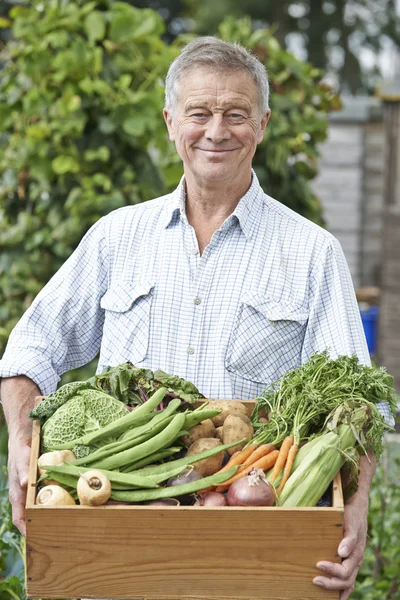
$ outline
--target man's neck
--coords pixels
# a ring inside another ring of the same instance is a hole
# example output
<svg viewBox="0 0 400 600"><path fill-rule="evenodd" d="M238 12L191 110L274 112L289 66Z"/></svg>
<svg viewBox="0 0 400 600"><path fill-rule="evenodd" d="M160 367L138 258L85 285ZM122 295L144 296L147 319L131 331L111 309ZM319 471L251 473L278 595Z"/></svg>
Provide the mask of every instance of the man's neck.
<svg viewBox="0 0 400 600"><path fill-rule="evenodd" d="M218 230L222 224L234 211L240 200L248 190L251 184L251 173L249 176L249 180L240 186L236 184L228 185L224 181L220 185L212 183L198 185L196 181L191 177L185 174L186 194L186 214L188 221L195 230L196 235L199 245L200 253L202 253L205 247L209 242L214 232Z"/></svg>

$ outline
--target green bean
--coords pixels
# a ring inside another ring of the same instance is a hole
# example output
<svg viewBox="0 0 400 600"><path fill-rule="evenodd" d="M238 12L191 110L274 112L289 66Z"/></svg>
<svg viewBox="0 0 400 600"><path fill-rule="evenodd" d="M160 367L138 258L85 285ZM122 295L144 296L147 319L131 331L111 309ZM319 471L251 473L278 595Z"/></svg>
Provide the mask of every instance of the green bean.
<svg viewBox="0 0 400 600"><path fill-rule="evenodd" d="M202 479L179 485L169 487L165 487L149 490L117 491L111 493L111 498L118 501L137 502L141 502L164 498L174 497L194 493L211 486L220 484L227 480L234 475L239 467L235 466L225 472L213 475Z"/></svg>
<svg viewBox="0 0 400 600"><path fill-rule="evenodd" d="M76 488L77 478L68 474L60 473L56 473L52 472L50 476L48 471L39 478L37 483L43 483L43 479L50 480L54 480L61 484L62 484L71 488Z"/></svg>
<svg viewBox="0 0 400 600"><path fill-rule="evenodd" d="M185 426L188 430L197 425L204 420L211 419L223 411L220 409L207 409L199 411L197 409L186 414Z"/></svg>
<svg viewBox="0 0 400 600"><path fill-rule="evenodd" d="M145 477L131 473L121 473L117 471L100 470L105 474L112 484L115 483L138 487L149 488L157 487L156 476L152 477ZM81 473L85 473L93 469L93 467L77 467L69 463L60 465L46 466L42 467L50 477L45 478L55 478L59 474L63 476L74 477L77 481ZM162 474L160 481L163 481L163 476Z"/></svg>
<svg viewBox="0 0 400 600"><path fill-rule="evenodd" d="M73 476L58 472L56 473L53 471L51 474L51 479L62 485L72 489L76 490L78 481L79 479L79 475ZM113 490L122 490L126 491L127 489L131 490L135 487L141 489L144 486L138 485L134 486L133 484L125 484L117 483L113 481L111 485ZM150 487L156 487L155 485Z"/></svg>
<svg viewBox="0 0 400 600"><path fill-rule="evenodd" d="M120 473L121 472L127 473L148 465L169 457L174 454L181 451L183 447L171 447L166 449L152 454L140 460L130 464L127 466L120 469Z"/></svg>
<svg viewBox="0 0 400 600"><path fill-rule="evenodd" d="M154 413L150 423L147 423L147 426L151 425L152 426L172 415L176 412L177 408L181 405L181 399L173 399L168 405L166 409ZM146 430L146 424L138 428L129 429L123 433L120 437L118 441L122 441L134 437L139 434Z"/></svg>
<svg viewBox="0 0 400 600"><path fill-rule="evenodd" d="M96 463L111 456L139 445L148 440L161 431L172 421L173 416L170 416L150 427L151 421L146 427L147 431L144 430L144 432L136 437L107 445L92 453L86 456L76 460L71 463L77 466L82 465L87 465Z"/></svg>
<svg viewBox="0 0 400 600"><path fill-rule="evenodd" d="M171 469L180 466L185 467L199 461L200 460L211 457L234 446L246 441L244 437L243 439L237 441L230 444L220 445L190 456L186 456L182 458L171 461L162 465L158 465L142 468L133 472L143 476L150 476L155 474L162 473L167 464Z"/></svg>
<svg viewBox="0 0 400 600"><path fill-rule="evenodd" d="M150 413L158 406L163 399L167 391L166 387L160 387L145 403L134 409L128 414L110 423L106 426L97 431L86 434L67 443L53 447L57 450L66 449L71 449L78 445L90 445L102 439L112 436L120 435L127 429L137 422L139 418Z"/></svg>
<svg viewBox="0 0 400 600"><path fill-rule="evenodd" d="M137 460L141 459L148 455L171 445L173 441L181 430L185 420L185 414L179 413L174 416L172 421L159 433L143 443L113 455L105 459L95 463L97 468L113 470Z"/></svg>

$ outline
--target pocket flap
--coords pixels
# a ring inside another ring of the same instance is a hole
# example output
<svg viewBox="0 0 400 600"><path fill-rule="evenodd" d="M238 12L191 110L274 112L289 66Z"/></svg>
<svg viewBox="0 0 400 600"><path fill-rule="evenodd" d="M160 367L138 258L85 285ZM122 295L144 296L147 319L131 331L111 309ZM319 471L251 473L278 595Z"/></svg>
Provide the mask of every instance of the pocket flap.
<svg viewBox="0 0 400 600"><path fill-rule="evenodd" d="M271 322L280 321L295 321L301 323L306 323L310 315L306 307L284 300L277 301L271 297L264 296L258 292L253 292L249 291L244 294L242 298L242 303L252 307L257 311L261 313Z"/></svg>
<svg viewBox="0 0 400 600"><path fill-rule="evenodd" d="M152 291L155 284L147 281L135 282L137 283L125 282L118 282L111 286L100 300L100 307L106 310L122 313L130 309L134 302L140 297L149 295Z"/></svg>

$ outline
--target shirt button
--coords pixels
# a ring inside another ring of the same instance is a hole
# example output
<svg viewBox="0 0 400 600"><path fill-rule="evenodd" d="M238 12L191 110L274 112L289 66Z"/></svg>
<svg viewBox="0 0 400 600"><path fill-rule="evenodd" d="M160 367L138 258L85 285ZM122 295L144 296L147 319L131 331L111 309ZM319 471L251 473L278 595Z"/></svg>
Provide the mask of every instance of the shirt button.
<svg viewBox="0 0 400 600"><path fill-rule="evenodd" d="M194 304L198 305L201 304L202 301L201 298L197 297L194 300Z"/></svg>
<svg viewBox="0 0 400 600"><path fill-rule="evenodd" d="M193 347L189 347L187 348L187 352L189 355L193 355L195 351Z"/></svg>
<svg viewBox="0 0 400 600"><path fill-rule="evenodd" d="M198 253L198 249L196 247L192 247L190 250L190 254L195 255L199 254Z"/></svg>

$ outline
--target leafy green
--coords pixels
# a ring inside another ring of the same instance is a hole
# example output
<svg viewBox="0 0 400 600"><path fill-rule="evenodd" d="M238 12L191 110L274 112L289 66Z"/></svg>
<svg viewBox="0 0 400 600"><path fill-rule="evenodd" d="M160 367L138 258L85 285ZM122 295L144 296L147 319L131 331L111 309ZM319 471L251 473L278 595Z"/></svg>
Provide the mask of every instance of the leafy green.
<svg viewBox="0 0 400 600"><path fill-rule="evenodd" d="M98 390L84 389L79 391L59 408L56 411L44 424L42 430L42 450L45 452L53 449L54 446L70 441L83 435L97 430L105 426L115 420L127 414L129 411L126 406L119 401Z"/></svg>
<svg viewBox="0 0 400 600"><path fill-rule="evenodd" d="M345 422L358 407L365 407L368 417L359 435L357 447L371 446L378 458L383 450L382 439L385 430L389 428L377 407L378 402L387 402L394 416L397 408L397 399L393 384L393 377L382 367L369 367L361 364L356 356L342 356L330 360L328 350L320 353L314 353L307 362L295 369L286 373L280 380L267 387L257 400L252 416L253 423L257 432L255 441L262 443L268 442L278 444L289 434L294 435L296 443L323 430L327 419L335 419L336 423ZM268 424L259 423L257 412L264 408L270 416Z"/></svg>
<svg viewBox="0 0 400 600"><path fill-rule="evenodd" d="M150 369L138 368L128 362L114 367L108 367L101 373L88 380L91 385L103 391L120 400L126 404L132 406L143 403L160 387L167 387L167 394L161 406L161 409L169 399L178 398L187 403L192 403L203 397L195 386L190 382L175 375L170 375L161 370L152 371Z"/></svg>
<svg viewBox="0 0 400 600"><path fill-rule="evenodd" d="M71 382L64 385L54 392L50 394L40 401L34 409L29 413L29 417L33 419L39 419L42 423L56 412L56 410L76 394L77 391L91 387L89 383L82 381L77 381L75 382Z"/></svg>

